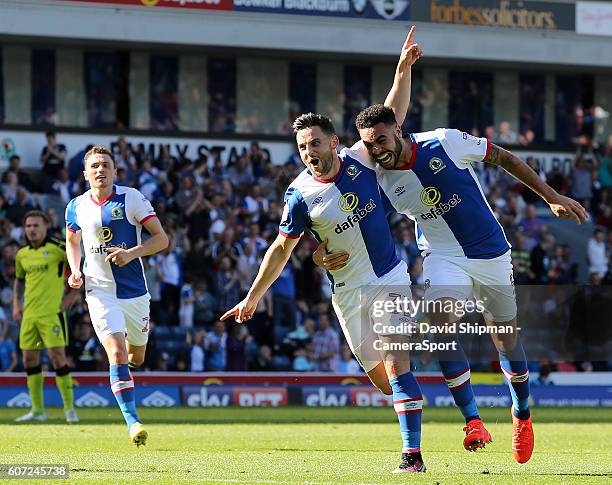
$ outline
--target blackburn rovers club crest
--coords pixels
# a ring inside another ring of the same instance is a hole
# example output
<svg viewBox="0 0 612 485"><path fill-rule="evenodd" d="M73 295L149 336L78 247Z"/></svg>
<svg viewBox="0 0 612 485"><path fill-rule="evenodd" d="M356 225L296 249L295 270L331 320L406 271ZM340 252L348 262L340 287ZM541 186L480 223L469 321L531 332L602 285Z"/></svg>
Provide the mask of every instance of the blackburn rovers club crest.
<svg viewBox="0 0 612 485"><path fill-rule="evenodd" d="M15 154L15 146L14 141L10 138L3 138L0 142L0 160L4 161L8 161L11 156Z"/></svg>
<svg viewBox="0 0 612 485"><path fill-rule="evenodd" d="M439 173L442 170L446 167L445 163L439 158L435 157L429 160L429 167L431 171L435 174Z"/></svg>
<svg viewBox="0 0 612 485"><path fill-rule="evenodd" d="M362 172L354 165L349 165L346 170L346 174L353 180L355 180Z"/></svg>
<svg viewBox="0 0 612 485"><path fill-rule="evenodd" d="M407 15L406 11L409 4L409 0L371 0L371 3L375 11L382 17L388 20L392 20L402 16L405 18Z"/></svg>
<svg viewBox="0 0 612 485"><path fill-rule="evenodd" d="M352 6L354 10L357 14L361 14L364 12L367 5L367 0L352 0Z"/></svg>
<svg viewBox="0 0 612 485"><path fill-rule="evenodd" d="M114 220L118 220L123 219L124 215L123 214L123 210L120 208L122 207L113 207L111 211L111 219Z"/></svg>
<svg viewBox="0 0 612 485"><path fill-rule="evenodd" d="M43 256L45 257L43 258L48 258L49 254L49 253L48 251L44 251Z"/></svg>

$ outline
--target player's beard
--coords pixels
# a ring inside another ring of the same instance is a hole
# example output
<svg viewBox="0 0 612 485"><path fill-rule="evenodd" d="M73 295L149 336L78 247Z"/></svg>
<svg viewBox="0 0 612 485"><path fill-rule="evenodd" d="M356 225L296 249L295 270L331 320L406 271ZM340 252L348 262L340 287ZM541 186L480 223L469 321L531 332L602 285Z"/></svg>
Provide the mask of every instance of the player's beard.
<svg viewBox="0 0 612 485"><path fill-rule="evenodd" d="M402 151L402 143L400 139L397 135L394 135L395 146L393 150L386 150L380 154L375 158L376 162L380 164L383 168L387 170L391 170L395 169L399 162ZM382 158L385 161L381 161Z"/></svg>
<svg viewBox="0 0 612 485"><path fill-rule="evenodd" d="M322 153L318 158L318 163L316 167L316 171L320 174L320 176L324 178L329 176L332 168L333 162L333 150L330 150L326 153ZM314 173L314 167L311 167L311 169Z"/></svg>

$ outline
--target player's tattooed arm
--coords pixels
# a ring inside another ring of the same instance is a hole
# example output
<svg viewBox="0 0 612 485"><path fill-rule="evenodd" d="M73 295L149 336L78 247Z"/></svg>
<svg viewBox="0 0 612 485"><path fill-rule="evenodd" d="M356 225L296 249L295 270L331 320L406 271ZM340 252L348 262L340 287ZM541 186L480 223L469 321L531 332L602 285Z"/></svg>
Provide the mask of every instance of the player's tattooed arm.
<svg viewBox="0 0 612 485"><path fill-rule="evenodd" d="M526 163L517 156L501 147L492 143L488 155L484 161L501 167L515 178L531 189L546 201L552 211L557 217L564 218L572 218L579 224L583 221L588 221L588 214L582 205L573 199L564 196L558 193L540 178L536 172Z"/></svg>
<svg viewBox="0 0 612 485"><path fill-rule="evenodd" d="M17 278L15 278L13 292L13 307L12 311L13 317L14 322L20 322L21 318L21 301L22 301L25 289L25 280Z"/></svg>

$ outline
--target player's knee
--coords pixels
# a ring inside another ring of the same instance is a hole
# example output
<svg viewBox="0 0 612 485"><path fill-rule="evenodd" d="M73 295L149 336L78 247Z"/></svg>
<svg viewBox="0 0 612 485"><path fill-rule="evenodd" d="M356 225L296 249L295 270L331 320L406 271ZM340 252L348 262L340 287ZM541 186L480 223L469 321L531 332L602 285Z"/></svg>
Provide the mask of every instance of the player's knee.
<svg viewBox="0 0 612 485"><path fill-rule="evenodd" d="M144 356L139 355L131 354L128 360L128 364L130 368L136 369L143 365L144 361Z"/></svg>
<svg viewBox="0 0 612 485"><path fill-rule="evenodd" d="M122 364L127 362L127 354L124 350L120 349L114 349L108 353L109 362L112 364Z"/></svg>

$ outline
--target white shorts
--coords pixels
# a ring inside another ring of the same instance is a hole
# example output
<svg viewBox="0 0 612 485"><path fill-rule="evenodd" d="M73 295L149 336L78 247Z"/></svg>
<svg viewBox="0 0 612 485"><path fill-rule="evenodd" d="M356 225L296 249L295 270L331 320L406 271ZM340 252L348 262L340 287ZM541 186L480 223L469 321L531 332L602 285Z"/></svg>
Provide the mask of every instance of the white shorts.
<svg viewBox="0 0 612 485"><path fill-rule="evenodd" d="M137 346L143 346L147 344L149 332L149 303L150 297L148 293L139 297L127 299L118 299L114 292L97 287L86 289L86 300L94 329L100 341L103 342L105 338L114 333L123 333L130 344Z"/></svg>
<svg viewBox="0 0 612 485"><path fill-rule="evenodd" d="M517 316L517 308L513 277L513 270L510 250L506 253L493 259L469 259L464 256L450 256L434 253L428 253L424 259L423 269L425 281L425 300L431 301L443 298L452 298L462 302L473 296L484 304L486 317L494 322L508 322Z"/></svg>
<svg viewBox="0 0 612 485"><path fill-rule="evenodd" d="M338 293L332 294L332 303L344 334L351 350L364 370L368 372L374 369L382 360L380 353L375 350L375 342L385 335L385 328L398 325L409 320L409 314L384 312L380 316L380 311L385 301L394 301L413 298L410 287L411 282L406 263L402 261L391 271L370 285Z"/></svg>

